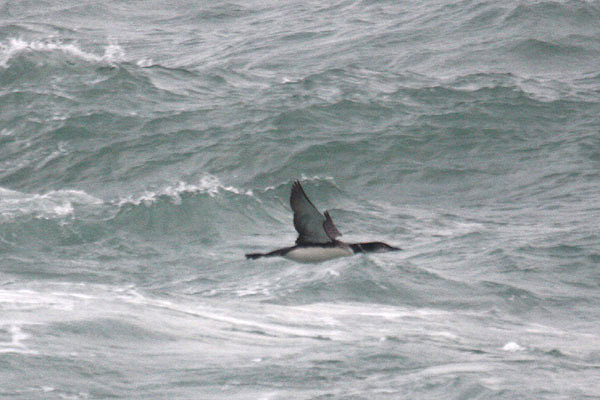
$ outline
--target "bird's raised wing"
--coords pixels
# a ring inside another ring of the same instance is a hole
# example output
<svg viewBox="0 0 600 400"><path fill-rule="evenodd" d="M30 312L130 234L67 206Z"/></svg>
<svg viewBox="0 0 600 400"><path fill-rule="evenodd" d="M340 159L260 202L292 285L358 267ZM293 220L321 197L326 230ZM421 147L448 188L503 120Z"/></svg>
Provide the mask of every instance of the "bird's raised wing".
<svg viewBox="0 0 600 400"><path fill-rule="evenodd" d="M299 181L295 181L292 187L290 199L290 204L294 214L294 226L299 235L296 241L297 244L309 244L326 243L334 241L337 236L342 236L335 226L328 211L323 216L307 197Z"/></svg>

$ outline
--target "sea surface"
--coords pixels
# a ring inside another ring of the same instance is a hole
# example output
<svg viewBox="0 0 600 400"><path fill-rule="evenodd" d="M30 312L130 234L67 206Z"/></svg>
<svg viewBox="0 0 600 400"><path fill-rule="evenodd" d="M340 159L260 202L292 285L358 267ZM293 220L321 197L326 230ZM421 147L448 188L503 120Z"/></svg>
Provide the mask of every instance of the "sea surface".
<svg viewBox="0 0 600 400"><path fill-rule="evenodd" d="M0 0L0 399L599 399L600 389L600 2L575 0L279 1L88 1ZM292 245L296 237L289 202L290 185L298 178L319 210L328 210L348 242L380 240L403 248L403 252L354 256L316 264L300 264L279 258L248 260L243 255Z"/></svg>

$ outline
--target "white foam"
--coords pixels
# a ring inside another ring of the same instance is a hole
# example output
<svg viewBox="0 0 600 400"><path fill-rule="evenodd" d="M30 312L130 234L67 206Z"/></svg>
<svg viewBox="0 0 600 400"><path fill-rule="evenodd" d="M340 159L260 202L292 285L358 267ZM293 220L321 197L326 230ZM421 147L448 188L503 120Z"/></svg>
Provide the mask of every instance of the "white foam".
<svg viewBox="0 0 600 400"><path fill-rule="evenodd" d="M299 179L303 182L306 181L328 181L334 184L335 186L335 181L333 177L329 176L324 176L324 177L317 175L315 175L311 177L306 176L305 174L301 174ZM266 186L262 191L265 192L269 191L274 190L281 186L289 186L290 182L288 181L281 181L281 182L275 185Z"/></svg>
<svg viewBox="0 0 600 400"><path fill-rule="evenodd" d="M142 68L146 68L150 67L154 65L154 61L152 59L148 58L142 58L136 62L136 66L137 65Z"/></svg>
<svg viewBox="0 0 600 400"><path fill-rule="evenodd" d="M75 302L82 301L67 293L47 293L39 292L28 289L20 289L18 290L0 290L0 310L4 313L15 311L29 311L49 308L64 311L69 311L73 309Z"/></svg>
<svg viewBox="0 0 600 400"><path fill-rule="evenodd" d="M431 333L430 331L430 336L434 337L438 337L450 340L455 341L459 340L459 337L455 334L451 332L445 331L432 331Z"/></svg>
<svg viewBox="0 0 600 400"><path fill-rule="evenodd" d="M29 348L22 342L31 336L22 331L20 326L16 325L10 325L9 332L11 336L11 340L7 342L0 342L0 354L5 353L13 353L32 354L37 353Z"/></svg>
<svg viewBox="0 0 600 400"><path fill-rule="evenodd" d="M493 370L493 366L488 364L475 362L470 363L466 362L464 363L453 363L440 365L427 368L423 369L419 374L429 376L448 375L452 375L468 373L479 372L487 372Z"/></svg>
<svg viewBox="0 0 600 400"><path fill-rule="evenodd" d="M302 82L302 78L292 78L285 76L281 78L281 83L284 84L294 84Z"/></svg>
<svg viewBox="0 0 600 400"><path fill-rule="evenodd" d="M81 190L53 190L43 194L29 194L0 187L0 217L5 218L10 218L20 215L34 214L43 218L58 218L67 216L73 213L74 209L74 204L93 205L103 204L103 201Z"/></svg>
<svg viewBox="0 0 600 400"><path fill-rule="evenodd" d="M515 342L507 342L502 348L503 351L512 352L523 351L524 349L525 348L519 345Z"/></svg>
<svg viewBox="0 0 600 400"><path fill-rule="evenodd" d="M82 50L77 44L48 41L28 41L18 38L11 38L5 43L0 43L0 66L6 68L10 60L14 57L22 53L29 52L59 52L88 62L101 63L115 63L123 60L125 56L124 50L118 44L110 44L104 47L104 55L99 55Z"/></svg>
<svg viewBox="0 0 600 400"><path fill-rule="evenodd" d="M180 204L181 200L181 195L187 193L205 193L214 198L219 192L224 191L242 195L253 196L252 190L244 190L228 185L224 185L217 177L210 175L203 176L196 184L178 181L175 185L169 185L155 191L146 191L139 195L135 196L128 196L116 202L120 206L127 204L139 205L142 204L149 205L156 201L160 197L165 196L169 197L176 204Z"/></svg>
<svg viewBox="0 0 600 400"><path fill-rule="evenodd" d="M325 180L333 183L335 182L333 177L329 176L323 176L315 175L311 177L306 176L305 174L301 174L301 178L299 178L303 181L318 181Z"/></svg>
<svg viewBox="0 0 600 400"><path fill-rule="evenodd" d="M326 272L327 274L333 277L338 277L340 276L340 272L336 270L333 269L330 269L326 270Z"/></svg>
<svg viewBox="0 0 600 400"><path fill-rule="evenodd" d="M105 51L103 56L102 56L101 60L107 62L116 62L124 60L125 56L125 52L122 47L117 44L110 44L105 47Z"/></svg>
<svg viewBox="0 0 600 400"><path fill-rule="evenodd" d="M66 400L73 400L88 399L89 397L89 393L81 391L82 392L80 392L76 394L71 394L59 393L59 397Z"/></svg>

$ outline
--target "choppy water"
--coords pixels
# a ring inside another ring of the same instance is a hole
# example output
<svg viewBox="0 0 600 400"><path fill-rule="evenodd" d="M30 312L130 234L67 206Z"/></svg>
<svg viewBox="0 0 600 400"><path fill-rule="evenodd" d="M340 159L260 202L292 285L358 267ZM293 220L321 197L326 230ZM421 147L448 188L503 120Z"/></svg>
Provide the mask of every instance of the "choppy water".
<svg viewBox="0 0 600 400"><path fill-rule="evenodd" d="M600 218L600 4L596 1L470 1L154 2L5 1L0 1L0 397L15 399L159 398L238 399L591 399L600 397L600 250L598 225ZM295 239L288 199L291 182L298 177L319 208L329 209L347 241L382 240L404 248L404 252L346 258L315 265L300 265L281 259L246 261L242 254L290 245Z"/></svg>

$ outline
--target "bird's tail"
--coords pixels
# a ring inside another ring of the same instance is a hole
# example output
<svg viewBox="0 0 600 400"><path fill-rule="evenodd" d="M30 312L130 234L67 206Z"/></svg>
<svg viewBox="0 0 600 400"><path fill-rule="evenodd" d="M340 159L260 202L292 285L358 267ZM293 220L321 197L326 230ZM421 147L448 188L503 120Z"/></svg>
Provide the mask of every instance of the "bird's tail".
<svg viewBox="0 0 600 400"><path fill-rule="evenodd" d="M266 256L266 254L264 253L247 253L245 255L247 259L257 259Z"/></svg>
<svg viewBox="0 0 600 400"><path fill-rule="evenodd" d="M278 249L267 253L249 253L245 254L246 258L249 259L257 259L262 257L266 257L283 256L291 249L294 247L289 247L287 248Z"/></svg>

